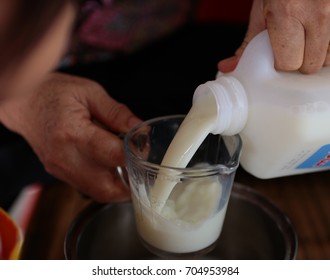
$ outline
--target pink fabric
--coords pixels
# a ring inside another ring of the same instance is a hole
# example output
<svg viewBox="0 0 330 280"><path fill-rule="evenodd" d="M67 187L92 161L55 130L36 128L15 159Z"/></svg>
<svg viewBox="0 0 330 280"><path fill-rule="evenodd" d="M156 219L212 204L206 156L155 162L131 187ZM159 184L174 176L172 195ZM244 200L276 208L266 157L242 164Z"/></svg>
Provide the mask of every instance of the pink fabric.
<svg viewBox="0 0 330 280"><path fill-rule="evenodd" d="M179 27L187 21L191 12L191 0L87 0L81 10L81 19L71 49L71 54L66 57L68 65L79 61L93 60L101 58L107 58L118 53L128 53L140 48L147 44L164 36Z"/></svg>
<svg viewBox="0 0 330 280"><path fill-rule="evenodd" d="M130 51L139 47L150 41L160 37L179 26L186 20L189 9L189 0L157 0L121 1L111 1L109 0L104 2L102 7L99 7L92 12L81 26L79 30L79 37L84 43L98 48L112 50Z"/></svg>

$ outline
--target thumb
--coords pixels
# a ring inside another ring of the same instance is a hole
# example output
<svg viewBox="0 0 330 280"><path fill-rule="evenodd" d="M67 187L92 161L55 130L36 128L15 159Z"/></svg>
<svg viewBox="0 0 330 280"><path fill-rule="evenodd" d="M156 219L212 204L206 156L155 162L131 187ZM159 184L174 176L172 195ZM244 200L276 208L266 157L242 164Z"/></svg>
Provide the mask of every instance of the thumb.
<svg viewBox="0 0 330 280"><path fill-rule="evenodd" d="M88 101L88 105L91 113L93 117L98 122L115 132L120 133L125 133L134 126L142 122L137 116L136 117L126 105L116 101L116 100L109 96L105 90L101 86Z"/></svg>

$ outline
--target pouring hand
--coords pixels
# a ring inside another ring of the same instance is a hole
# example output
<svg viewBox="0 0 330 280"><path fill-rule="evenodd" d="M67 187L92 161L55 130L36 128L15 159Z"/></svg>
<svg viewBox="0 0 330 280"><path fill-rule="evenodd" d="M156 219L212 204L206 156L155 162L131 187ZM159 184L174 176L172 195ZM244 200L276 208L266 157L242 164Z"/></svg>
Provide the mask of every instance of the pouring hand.
<svg viewBox="0 0 330 280"><path fill-rule="evenodd" d="M330 38L330 1L314 0L315 1L306 0L254 0L251 11L249 24L247 32L242 44L237 50L234 56L219 62L218 69L222 72L229 72L235 69L240 57L246 46L256 35L267 28L273 49L276 69L284 71L293 71L297 70L303 73L314 73L320 70L322 66L330 65L330 56L328 51Z"/></svg>

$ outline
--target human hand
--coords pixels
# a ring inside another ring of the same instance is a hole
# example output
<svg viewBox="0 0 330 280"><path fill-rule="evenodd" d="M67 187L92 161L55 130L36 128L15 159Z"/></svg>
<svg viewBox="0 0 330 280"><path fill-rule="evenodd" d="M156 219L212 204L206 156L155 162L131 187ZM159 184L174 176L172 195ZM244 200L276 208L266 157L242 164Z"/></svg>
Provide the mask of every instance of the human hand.
<svg viewBox="0 0 330 280"><path fill-rule="evenodd" d="M7 127L21 134L30 144L49 173L75 187L85 194L90 196L99 202L120 201L129 199L129 190L123 184L117 172L116 168L125 164L123 152L123 144L118 134L125 133L140 121L126 106L117 102L109 96L101 86L93 81L86 79L59 73L51 73L36 93L7 101L3 107L1 119Z"/></svg>
<svg viewBox="0 0 330 280"><path fill-rule="evenodd" d="M220 71L225 73L234 70L246 46L257 34L266 29L268 30L269 35L274 54L275 66L276 70L289 71L293 71L297 70L303 73L314 73L320 70L324 66L330 65L330 56L328 51L330 38L330 1L318 0L254 0L251 10L250 16L250 20L247 32L242 44L237 50L234 56L219 62L217 67Z"/></svg>

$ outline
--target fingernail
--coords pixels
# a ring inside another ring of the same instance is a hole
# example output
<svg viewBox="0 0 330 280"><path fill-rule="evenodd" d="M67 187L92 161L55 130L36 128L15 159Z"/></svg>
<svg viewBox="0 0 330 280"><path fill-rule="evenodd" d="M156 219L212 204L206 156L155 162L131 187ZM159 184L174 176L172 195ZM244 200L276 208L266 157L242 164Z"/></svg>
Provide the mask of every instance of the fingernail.
<svg viewBox="0 0 330 280"><path fill-rule="evenodd" d="M218 63L218 68L220 71L225 73L233 71L236 67L238 62L238 58L237 56L234 56L224 59Z"/></svg>

